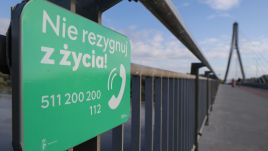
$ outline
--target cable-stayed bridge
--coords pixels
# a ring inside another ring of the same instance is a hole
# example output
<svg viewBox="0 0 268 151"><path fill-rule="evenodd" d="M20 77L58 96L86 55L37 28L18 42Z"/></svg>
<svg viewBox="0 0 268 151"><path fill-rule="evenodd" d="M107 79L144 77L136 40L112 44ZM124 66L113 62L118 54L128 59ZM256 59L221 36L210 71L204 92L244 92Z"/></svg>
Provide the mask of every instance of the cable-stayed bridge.
<svg viewBox="0 0 268 151"><path fill-rule="evenodd" d="M247 76L247 61L243 57L243 50L239 48L238 35L238 23L234 23L229 57L225 77L222 81L188 31L179 14L170 0L142 0L129 2L138 2L154 15L199 61L191 64L190 74L168 71L164 69L155 68L131 63L126 59L128 47L127 37L101 26L102 14L122 0L86 0L57 0L43 1L33 0L31 1L23 1L12 8L10 26L5 37L1 34L0 41L0 70L10 81L12 92L1 92L0 99L0 150L7 151L35 150L68 151L171 151L226 150L267 150L266 141L268 137L266 130L268 123L266 119L268 103L267 98L267 89L259 90L252 87L266 88L267 84L267 75L251 78ZM32 46L48 41L50 45L69 41L69 46L65 43L63 49L58 52L65 57L58 61L59 56L53 56L57 51L47 46L42 46L40 50L46 55L40 58ZM106 73L109 58L103 49L103 53L96 50L109 44L111 54L115 52L115 46L120 57L114 59L115 64L120 64ZM231 62L234 51L237 55L237 69L241 71L241 76L229 78L237 82L237 86L225 85L228 81L228 74L232 73ZM78 26L83 26L83 39L87 38L89 45L85 46L81 43L77 44L73 42L78 39ZM94 83L93 88L100 86L106 79L101 76L109 74L107 91L105 86L95 90L84 92L83 88L92 89L90 82ZM79 48L94 48L91 54L68 50L68 46ZM39 25L41 33L55 32L57 38L53 35L49 35L47 39L34 32ZM61 13L70 17L62 18L58 14L52 19L47 10L53 13ZM61 68L48 67L43 70L43 66L37 66L41 63L47 66L59 63ZM86 71L80 73L83 68L98 68L90 74ZM66 27L66 20L70 19L78 25ZM265 62L263 56L258 55L258 62ZM111 90L117 86L118 90L110 97ZM46 94L37 99L42 92L49 92L54 94ZM67 92L62 96L59 91L65 92L67 90L75 90L71 92ZM264 70L264 66L259 66L258 70ZM28 22L32 17L36 17L34 21ZM67 98L66 103L62 102L63 97ZM46 21L41 25L37 20ZM201 68L206 68L205 72L201 73ZM93 31L85 30L88 26ZM96 79L89 82L90 77ZM64 30L59 30L61 24ZM69 40L59 39L69 37ZM54 79L63 80L51 82ZM125 111L129 111L124 114L118 114ZM33 115L43 115L37 118ZM34 61L37 57L42 60ZM107 42L113 38L117 40ZM26 50L25 45L30 43ZM28 91L27 87L34 88ZM40 18L35 16L43 14ZM85 106L89 112L84 111ZM57 78L59 74L63 78ZM46 125L41 123L47 121ZM50 26L50 30L45 29ZM113 125L108 129L108 125Z"/></svg>

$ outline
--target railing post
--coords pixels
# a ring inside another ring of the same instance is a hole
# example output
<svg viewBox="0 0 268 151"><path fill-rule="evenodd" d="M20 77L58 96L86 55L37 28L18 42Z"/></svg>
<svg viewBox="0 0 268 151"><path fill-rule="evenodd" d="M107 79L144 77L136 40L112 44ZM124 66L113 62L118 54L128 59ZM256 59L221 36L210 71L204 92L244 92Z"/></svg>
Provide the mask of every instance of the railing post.
<svg viewBox="0 0 268 151"><path fill-rule="evenodd" d="M217 85L215 85L215 81L213 81L212 86L212 90L211 88L212 93L211 102L211 106L210 111L213 111L213 106L215 102L215 96L216 94L214 93L218 91L214 89L218 87L214 87ZM215 74L210 75L211 78L215 80L217 79Z"/></svg>
<svg viewBox="0 0 268 151"><path fill-rule="evenodd" d="M195 81L195 151L198 151L199 147L198 145L198 141L199 125L199 69L204 66L202 63L192 63L191 68L191 74L195 75L196 76Z"/></svg>
<svg viewBox="0 0 268 151"><path fill-rule="evenodd" d="M140 151L141 149L141 120L140 116L141 110L141 92L142 92L141 88L142 84L141 83L142 78L141 75L139 76L132 76L132 93L131 104L132 108L131 115L132 113L131 120L131 151Z"/></svg>
<svg viewBox="0 0 268 151"><path fill-rule="evenodd" d="M9 74L9 71L7 63L7 58L6 51L7 53L6 46L6 36L2 35L0 35L0 72L4 73Z"/></svg>
<svg viewBox="0 0 268 151"><path fill-rule="evenodd" d="M86 5L87 9L82 9L86 6L79 4L77 0L49 0L52 2L60 6L70 10L87 18L98 23L101 23L101 16L102 12L99 9L99 4L96 2L98 1L89 3L91 5ZM86 151L90 150L91 151L100 151L100 136L97 136L73 148L74 151ZM93 10L91 11L84 11L86 10Z"/></svg>
<svg viewBox="0 0 268 151"><path fill-rule="evenodd" d="M71 0L70 4L70 10L71 8L73 12L74 11L78 14L82 15L87 18L92 20L93 21L98 23L101 24L101 18L102 12L99 10L98 9L99 7L97 3L92 3L92 5L86 9L91 10L89 9L93 10L94 8L94 11L87 14L88 15L83 14L83 12L79 6L76 0ZM86 146L85 151L89 151L87 150L94 151L100 151L100 135L86 142L85 143ZM80 150L78 151L82 151L84 150Z"/></svg>
<svg viewBox="0 0 268 151"><path fill-rule="evenodd" d="M195 121L195 111L194 113L195 107L195 96L193 95L191 95L191 120L192 118L191 123L191 144L193 148L195 146L193 146L195 143L195 135L196 137L195 132L195 123L194 125ZM195 93L195 81L193 80L191 80L191 91Z"/></svg>
<svg viewBox="0 0 268 151"><path fill-rule="evenodd" d="M210 95L210 88L209 79L209 75L211 72L212 71L207 71L206 70L205 75L207 78L207 90L206 88L207 94L206 92L207 98L207 105L206 103L207 107L206 111L207 117L206 124L208 127L209 123L209 112L210 108L209 110L210 106L210 101L211 103L210 99L211 100L209 93Z"/></svg>
<svg viewBox="0 0 268 151"><path fill-rule="evenodd" d="M123 141L124 129L124 125L119 125L119 126L113 129L112 132L112 151L123 151L124 146L123 145Z"/></svg>
<svg viewBox="0 0 268 151"><path fill-rule="evenodd" d="M186 115L185 113L186 117L186 130L185 128L186 133L185 137L186 141L185 139L186 145L186 150L190 150L189 139L189 135L190 137L189 132L189 125L190 127L189 122L189 118L190 120L189 115L189 81L187 78L186 83L186 92L185 105L186 113L185 111Z"/></svg>
<svg viewBox="0 0 268 151"><path fill-rule="evenodd" d="M12 90L12 142L13 150L16 151L20 151L22 150L21 141L22 136L21 131L22 122L21 115L21 85L20 70L21 72L20 61L21 61L20 54L21 56L19 38L21 29L19 28L20 26L20 20L19 22L20 14L26 2L22 2L15 7L11 10L11 21L10 28L7 35L7 39L9 39L10 45L12 42L12 47L10 47L11 57L12 59L10 60L12 65L11 72L11 78L12 84L11 82Z"/></svg>

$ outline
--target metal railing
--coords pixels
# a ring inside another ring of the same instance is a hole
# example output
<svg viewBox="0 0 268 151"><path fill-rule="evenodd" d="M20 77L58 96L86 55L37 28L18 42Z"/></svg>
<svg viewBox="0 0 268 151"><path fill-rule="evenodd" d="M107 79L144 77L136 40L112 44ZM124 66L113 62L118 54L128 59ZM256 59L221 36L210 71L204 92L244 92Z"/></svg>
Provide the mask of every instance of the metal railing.
<svg viewBox="0 0 268 151"><path fill-rule="evenodd" d="M132 64L131 97L131 117L129 122L101 135L100 150L105 151L122 151L120 150L129 151L189 151L193 149L195 145L195 132L195 91L195 76L184 74ZM207 78L200 77L199 86L200 95L198 96L199 104L198 124L199 126L199 135L202 135L202 128L208 119L209 113L214 103L219 81Z"/></svg>
<svg viewBox="0 0 268 151"><path fill-rule="evenodd" d="M238 83L237 81L237 84L241 84L245 86L248 86L257 88L268 89L268 75L264 75L258 78L245 79L243 82L244 83Z"/></svg>

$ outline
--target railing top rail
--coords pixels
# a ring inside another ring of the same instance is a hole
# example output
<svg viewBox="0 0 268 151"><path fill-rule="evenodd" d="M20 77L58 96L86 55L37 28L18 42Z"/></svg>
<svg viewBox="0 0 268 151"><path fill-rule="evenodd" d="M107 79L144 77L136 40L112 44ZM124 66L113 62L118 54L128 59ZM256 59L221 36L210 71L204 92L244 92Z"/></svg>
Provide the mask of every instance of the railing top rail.
<svg viewBox="0 0 268 151"><path fill-rule="evenodd" d="M195 79L196 77L196 76L189 74L182 73L171 71L161 69L157 68L149 67L148 66L140 65L132 63L131 66L131 73L132 75L136 75L140 76L140 75L144 76L153 77L162 77L173 78L190 79ZM208 78L202 77L201 77L198 79L205 80Z"/></svg>

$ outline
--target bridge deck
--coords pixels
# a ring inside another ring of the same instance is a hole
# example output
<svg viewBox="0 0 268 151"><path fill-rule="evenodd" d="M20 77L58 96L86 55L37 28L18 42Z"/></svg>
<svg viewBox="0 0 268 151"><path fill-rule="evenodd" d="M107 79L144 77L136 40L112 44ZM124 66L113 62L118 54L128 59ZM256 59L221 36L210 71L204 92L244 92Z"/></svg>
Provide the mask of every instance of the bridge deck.
<svg viewBox="0 0 268 151"><path fill-rule="evenodd" d="M200 151L268 151L268 90L261 90L250 88L240 87L233 88L230 86L225 85L221 85L219 89L218 93L214 107L214 110L211 115L210 121L210 125L204 128L203 135L200 140Z"/></svg>

